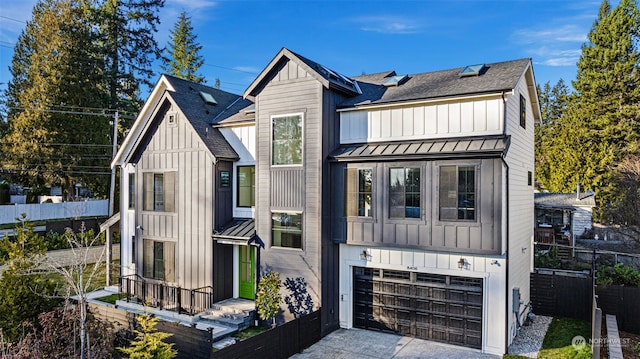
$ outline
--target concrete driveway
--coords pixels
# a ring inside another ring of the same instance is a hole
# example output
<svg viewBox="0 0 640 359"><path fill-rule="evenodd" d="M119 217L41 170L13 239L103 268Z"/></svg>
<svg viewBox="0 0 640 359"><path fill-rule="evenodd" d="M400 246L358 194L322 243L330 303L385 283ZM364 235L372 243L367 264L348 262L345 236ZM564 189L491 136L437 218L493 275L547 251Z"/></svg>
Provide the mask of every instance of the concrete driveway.
<svg viewBox="0 0 640 359"><path fill-rule="evenodd" d="M325 337L320 341L302 352L291 357L298 359L372 359L376 358L385 359L392 358L396 359L439 358L482 359L499 359L499 356L483 354L476 350L397 335L360 329L338 329Z"/></svg>

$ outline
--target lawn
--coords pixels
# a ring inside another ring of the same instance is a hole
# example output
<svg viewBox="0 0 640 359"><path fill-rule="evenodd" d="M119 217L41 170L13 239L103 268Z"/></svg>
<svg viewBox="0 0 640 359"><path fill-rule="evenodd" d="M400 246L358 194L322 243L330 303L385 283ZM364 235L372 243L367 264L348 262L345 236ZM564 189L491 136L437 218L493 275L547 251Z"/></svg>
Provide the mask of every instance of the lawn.
<svg viewBox="0 0 640 359"><path fill-rule="evenodd" d="M106 284L106 274L105 272L106 266L104 263L99 267L98 271L94 277L90 286L88 292L104 288ZM60 284L59 287L63 293L65 289L68 285L60 273L51 273L46 276ZM112 282L119 276L120 261L114 259L112 269ZM90 270L93 270L93 265L89 265L85 273L84 277L85 281L88 279Z"/></svg>
<svg viewBox="0 0 640 359"><path fill-rule="evenodd" d="M96 300L111 304L115 305L117 300L119 299L119 294L117 293L115 293L107 296L96 298L94 299Z"/></svg>
<svg viewBox="0 0 640 359"><path fill-rule="evenodd" d="M539 359L587 359L592 357L592 352L589 343L591 336L591 327L589 322L566 318L553 318L544 339L541 350L538 356ZM573 338L577 336L581 336L587 341L583 348L577 349L572 345Z"/></svg>
<svg viewBox="0 0 640 359"><path fill-rule="evenodd" d="M244 340L259 334L263 332L268 330L269 328L264 327L260 326L251 326L233 335L235 337L239 338L240 340Z"/></svg>

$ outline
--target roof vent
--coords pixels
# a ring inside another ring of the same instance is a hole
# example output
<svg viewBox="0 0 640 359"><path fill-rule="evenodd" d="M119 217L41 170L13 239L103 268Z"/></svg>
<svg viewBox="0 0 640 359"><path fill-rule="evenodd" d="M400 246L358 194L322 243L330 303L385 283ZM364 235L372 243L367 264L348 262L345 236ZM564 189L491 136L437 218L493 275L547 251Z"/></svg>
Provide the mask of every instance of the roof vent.
<svg viewBox="0 0 640 359"><path fill-rule="evenodd" d="M405 82L409 79L409 75L395 75L397 76L393 76L386 80L383 84L386 87L399 86Z"/></svg>
<svg viewBox="0 0 640 359"><path fill-rule="evenodd" d="M479 64L477 65L473 65L467 66L459 73L460 77L478 76L482 74L486 68L487 67L483 64Z"/></svg>
<svg viewBox="0 0 640 359"><path fill-rule="evenodd" d="M201 91L200 94L205 103L211 105L217 105L217 102L211 94L206 92Z"/></svg>

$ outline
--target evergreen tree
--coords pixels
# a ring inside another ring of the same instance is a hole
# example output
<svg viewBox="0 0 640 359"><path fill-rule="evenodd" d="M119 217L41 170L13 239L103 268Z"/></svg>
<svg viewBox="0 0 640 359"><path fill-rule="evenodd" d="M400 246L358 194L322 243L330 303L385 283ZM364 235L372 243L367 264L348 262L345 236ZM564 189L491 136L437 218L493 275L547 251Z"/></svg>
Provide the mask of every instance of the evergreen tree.
<svg viewBox="0 0 640 359"><path fill-rule="evenodd" d="M66 193L73 195L73 188L78 183L82 183L104 193L108 177L94 175L101 169L109 169L110 132L109 117L82 116L85 108L102 108L107 98L101 82L103 62L95 53L93 28L84 18L83 9L71 0L42 0L33 8L33 16L18 39L10 69L13 76L6 91L6 102L8 106L8 134L2 138L3 155L2 166L14 171L13 180L32 187L58 184L67 189Z"/></svg>
<svg viewBox="0 0 640 359"><path fill-rule="evenodd" d="M160 20L158 14L160 8L164 6L164 0L84 0L92 21L98 28L101 53L105 62L105 85L108 90L109 100L109 108L136 113L142 104L139 94L142 85L152 87L151 79L153 75L152 66L153 61L159 59L162 51L154 38ZM122 132L130 126L130 122L123 122Z"/></svg>
<svg viewBox="0 0 640 359"><path fill-rule="evenodd" d="M198 83L205 82L204 77L196 72L204 63L203 57L198 52L203 48L197 41L197 37L193 32L193 27L191 22L191 18L187 16L185 12L181 12L179 19L175 24L174 29L170 31L169 51L170 58L166 59L163 68L169 74L187 80Z"/></svg>
<svg viewBox="0 0 640 359"><path fill-rule="evenodd" d="M117 348L131 359L170 359L176 357L177 353L172 344L165 343L164 340L172 335L167 333L157 331L156 326L159 320L158 318L146 313L141 315L136 316L136 321L142 330L135 330L136 338L131 342L129 347L123 348Z"/></svg>
<svg viewBox="0 0 640 359"><path fill-rule="evenodd" d="M606 0L602 3L597 19L588 35L588 42L582 46L582 54L578 63L578 74L573 86L576 91L569 99L565 115L554 129L553 139L555 149L549 158L549 174L548 189L552 191L573 191L578 181L582 188L595 190L597 194L596 199L601 210L605 204L612 202L612 195L615 186L611 180L611 171L623 157L637 151L638 127L640 116L640 74L637 70L640 57L636 44L639 39L640 16L634 0L622 0L614 9Z"/></svg>
<svg viewBox="0 0 640 359"><path fill-rule="evenodd" d="M259 316L264 320L271 320L275 325L275 318L279 312L282 299L279 292L282 285L280 278L280 274L277 272L269 272L260 279L258 286L258 290L256 296L256 309Z"/></svg>
<svg viewBox="0 0 640 359"><path fill-rule="evenodd" d="M535 126L535 155L536 161L535 176L537 184L543 188L548 188L550 175L550 164L549 157L553 155L553 151L557 150L554 139L556 135L557 129L563 117L566 110L569 94L569 89L561 78L552 88L548 81L542 88L537 84L537 89L542 117L541 122Z"/></svg>

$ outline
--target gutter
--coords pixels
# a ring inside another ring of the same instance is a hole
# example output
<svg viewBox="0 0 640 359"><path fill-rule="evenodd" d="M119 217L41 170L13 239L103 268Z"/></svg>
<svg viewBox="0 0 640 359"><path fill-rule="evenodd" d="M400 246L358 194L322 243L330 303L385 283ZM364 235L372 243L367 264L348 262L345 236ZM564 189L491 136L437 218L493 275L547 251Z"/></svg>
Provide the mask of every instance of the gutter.
<svg viewBox="0 0 640 359"><path fill-rule="evenodd" d="M509 234L509 203L510 205L509 196L509 166L505 158L506 154L506 150L501 157L502 162L506 170L505 177L505 195L506 207L504 210L506 211L505 222L505 233L502 235L506 236L505 261L505 268L506 272L505 277L505 294L506 304L504 309L505 311L505 351L508 352L510 332L509 331L509 317L511 314L511 309L508 302L510 297L509 278L509 245L510 241ZM503 129L505 136L507 133L507 105L506 93L504 90L501 95L503 101L504 109L503 119L504 119ZM511 92L513 95L513 90Z"/></svg>

